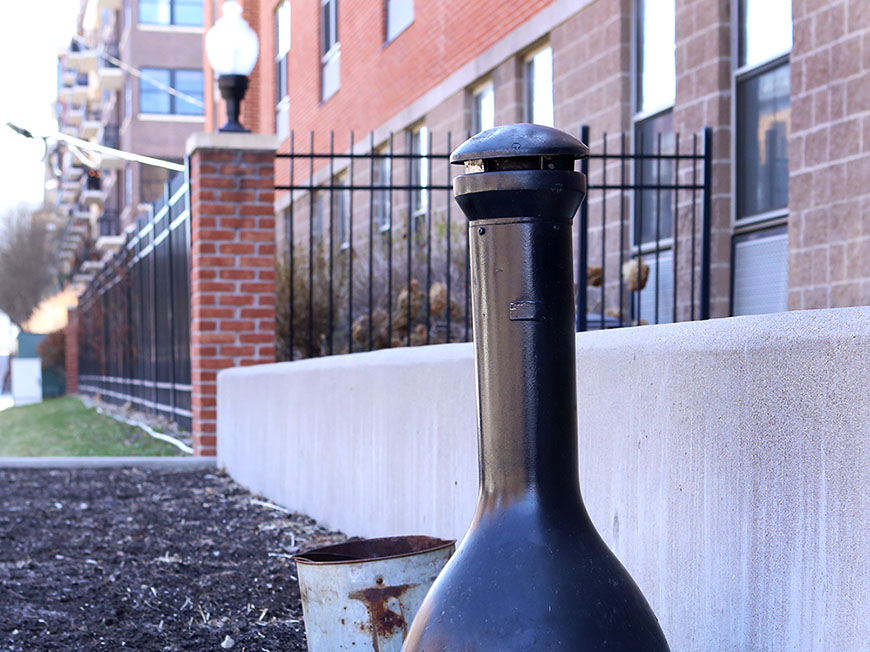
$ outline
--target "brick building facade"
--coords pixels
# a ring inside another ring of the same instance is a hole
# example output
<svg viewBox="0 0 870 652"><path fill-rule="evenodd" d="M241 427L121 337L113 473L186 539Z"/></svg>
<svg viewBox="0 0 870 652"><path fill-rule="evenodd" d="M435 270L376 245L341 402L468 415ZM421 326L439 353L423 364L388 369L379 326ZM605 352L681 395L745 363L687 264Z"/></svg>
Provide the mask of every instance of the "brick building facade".
<svg viewBox="0 0 870 652"><path fill-rule="evenodd" d="M425 125L434 149L444 150L448 130L454 147L466 132L493 124L526 121L549 123L576 135L581 124L590 125L593 150L603 148L602 134L626 133L635 152L662 136L663 149L672 148L676 133L686 142L706 125L713 128L711 219L712 312L713 316L866 304L870 299L870 114L870 10L865 0L744 0L727 4L714 0L546 0L479 3L339 0L242 0L246 18L260 35L261 55L244 107L243 121L255 131L278 133L281 151L287 151L289 130L302 137L313 131L317 149L327 149L330 130L335 130L333 148L346 152L351 129L357 133L357 150L384 144L392 132L401 148ZM651 246L661 255L661 273L688 263L670 260L674 232L653 244L645 234L647 219L632 203L636 223L621 234L648 253ZM215 129L222 109L206 79L206 128ZM590 252L603 233L611 243L620 223L608 217L604 226L590 227ZM205 23L213 22L216 3L205 3ZM276 196L277 212L289 203L286 194ZM290 174L278 161L276 179ZM686 236L678 226L676 240Z"/></svg>

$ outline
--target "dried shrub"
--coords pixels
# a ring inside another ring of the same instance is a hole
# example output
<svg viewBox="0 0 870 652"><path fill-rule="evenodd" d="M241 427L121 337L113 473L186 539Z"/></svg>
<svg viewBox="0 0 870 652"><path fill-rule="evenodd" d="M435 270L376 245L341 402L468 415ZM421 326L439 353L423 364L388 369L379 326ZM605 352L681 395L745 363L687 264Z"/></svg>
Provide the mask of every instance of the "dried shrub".
<svg viewBox="0 0 870 652"><path fill-rule="evenodd" d="M431 247L426 233L415 232L410 239L411 266L408 265L409 243L404 231L398 231L391 240L389 232L377 234L370 250L368 241L354 243L354 249L333 250L332 318L330 329L329 245L315 246L310 284L307 242L293 251L293 313L291 338L290 300L290 266L288 260L280 261L276 268L277 300L277 352L279 361L289 359L291 339L294 359L327 355L332 334L332 353L356 352L399 346L446 342L450 333L449 341L463 341L465 337L466 264L464 223L453 225L449 236L451 240L450 265L447 256L447 227L443 220L433 217ZM449 319L447 312L447 279L449 273L451 289ZM313 290L311 295L312 310L309 310L309 286ZM309 348L309 314L311 326L311 344Z"/></svg>

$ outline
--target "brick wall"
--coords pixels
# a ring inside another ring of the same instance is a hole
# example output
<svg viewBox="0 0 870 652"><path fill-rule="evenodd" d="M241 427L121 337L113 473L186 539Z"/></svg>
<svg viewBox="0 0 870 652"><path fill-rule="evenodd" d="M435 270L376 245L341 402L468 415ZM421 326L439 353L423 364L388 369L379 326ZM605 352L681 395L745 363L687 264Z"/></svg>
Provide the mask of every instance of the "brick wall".
<svg viewBox="0 0 870 652"><path fill-rule="evenodd" d="M214 455L216 451L216 408L217 374L221 369L273 362L275 338L274 223L273 195L274 159L274 139L253 134L195 134L188 143L191 160L191 343L193 434L196 455Z"/></svg>
<svg viewBox="0 0 870 652"><path fill-rule="evenodd" d="M314 128L325 146L326 131L341 127L343 132L336 140L336 149L347 147L347 133L352 129L363 134L375 128L530 18L555 0L510 0L506 2L469 3L458 0L439 2L416 2L414 22L390 43L384 43L385 27L384 3L367 0L342 0L339 13L339 38L341 45L341 88L328 102L320 102L320 2L292 2L291 39L289 81L292 94L291 123L300 134ZM244 15L260 36L260 59L252 81L250 109L244 109L243 117L254 131L274 132L275 108L274 16L277 0L243 0ZM214 86L206 80L206 105L213 103ZM216 128L218 117L207 109L208 128ZM211 8L206 8L206 26L213 22ZM255 109L258 117L248 116Z"/></svg>
<svg viewBox="0 0 870 652"><path fill-rule="evenodd" d="M66 393L71 394L77 393L78 389L78 337L79 315L77 308L70 308L68 311L68 319L64 334L65 340L65 371Z"/></svg>
<svg viewBox="0 0 870 652"><path fill-rule="evenodd" d="M791 136L789 144L789 309L806 309L870 304L870 80L870 3L865 0L833 0L829 2L797 2L793 4L794 42L791 59Z"/></svg>

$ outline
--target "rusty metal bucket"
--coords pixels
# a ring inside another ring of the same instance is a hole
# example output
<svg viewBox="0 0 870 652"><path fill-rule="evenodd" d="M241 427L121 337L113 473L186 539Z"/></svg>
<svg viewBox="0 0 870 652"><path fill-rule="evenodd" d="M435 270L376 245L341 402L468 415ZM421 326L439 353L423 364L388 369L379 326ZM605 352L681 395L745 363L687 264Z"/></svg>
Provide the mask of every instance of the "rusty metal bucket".
<svg viewBox="0 0 870 652"><path fill-rule="evenodd" d="M455 542L426 536L402 536L352 541L305 551L296 556L299 583L309 652L337 652L347 650L383 652L399 652L412 621L431 585L455 549Z"/></svg>

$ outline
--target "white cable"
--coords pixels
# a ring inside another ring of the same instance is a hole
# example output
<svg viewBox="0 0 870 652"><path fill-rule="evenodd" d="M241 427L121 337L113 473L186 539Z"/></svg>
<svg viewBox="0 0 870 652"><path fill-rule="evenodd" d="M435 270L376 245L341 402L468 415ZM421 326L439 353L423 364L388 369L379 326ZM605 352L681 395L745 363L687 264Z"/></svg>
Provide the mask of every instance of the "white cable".
<svg viewBox="0 0 870 652"><path fill-rule="evenodd" d="M159 433L155 431L148 425L140 421L126 419L105 411L101 406L94 406L98 413L109 417L118 421L134 427L140 428L153 438L166 442L176 447L183 452L192 455L194 451L190 446L171 436L163 433ZM88 407L88 401L81 397L80 398L83 404Z"/></svg>
<svg viewBox="0 0 870 652"><path fill-rule="evenodd" d="M9 122L5 123L17 133L28 138L41 138L44 142L48 137L85 151L92 151L102 154L106 154L112 157L176 171L185 171L184 165L151 157L136 154L94 143L59 132L55 132L48 136L35 135L28 130ZM88 163L80 158L83 162Z"/></svg>
<svg viewBox="0 0 870 652"><path fill-rule="evenodd" d="M91 169L99 169L102 158L97 152L96 157L93 153L85 152L73 143L66 143L68 149L78 160Z"/></svg>
<svg viewBox="0 0 870 652"><path fill-rule="evenodd" d="M100 153L108 154L112 157L135 162L138 162L175 171L185 171L184 165L151 157L136 154L94 143L65 134L61 132L56 132L49 137L68 144L72 144L84 150L91 150Z"/></svg>
<svg viewBox="0 0 870 652"><path fill-rule="evenodd" d="M204 102L194 97L177 90L143 73L138 69L103 51L98 55L123 70L136 77L149 83L158 88L190 103L199 108L205 108ZM73 39L89 47L85 38L79 35L74 35Z"/></svg>

